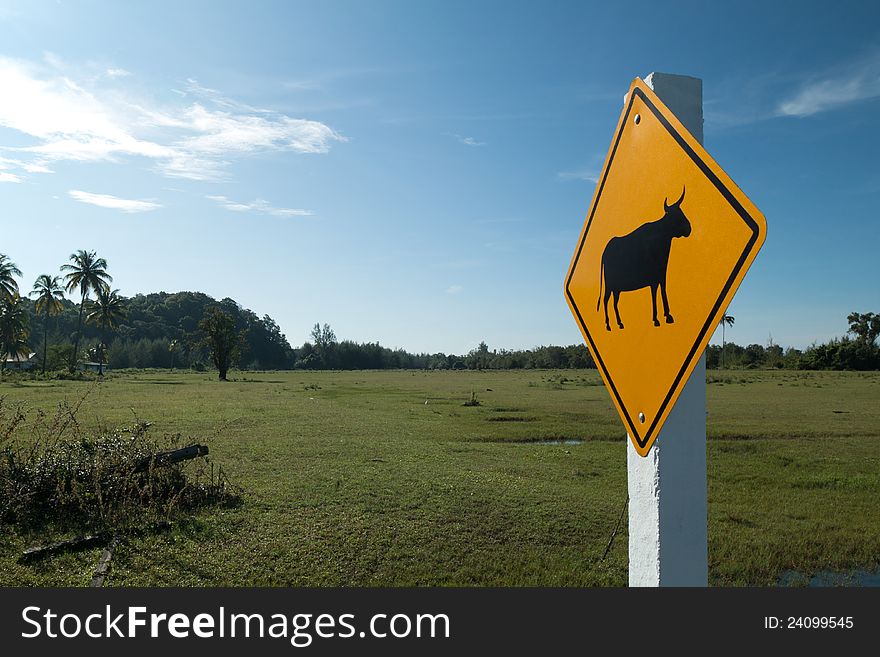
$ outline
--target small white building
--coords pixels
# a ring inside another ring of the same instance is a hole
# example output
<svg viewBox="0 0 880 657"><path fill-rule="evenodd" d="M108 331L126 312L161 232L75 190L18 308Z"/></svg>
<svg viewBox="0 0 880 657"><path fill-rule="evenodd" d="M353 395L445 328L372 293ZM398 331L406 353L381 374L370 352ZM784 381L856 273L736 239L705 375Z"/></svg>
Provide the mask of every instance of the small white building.
<svg viewBox="0 0 880 657"><path fill-rule="evenodd" d="M97 372L101 371L102 367L100 363L92 361L88 361L82 362L78 366L81 371L88 371ZM107 373L110 369L107 363L103 363L103 371Z"/></svg>
<svg viewBox="0 0 880 657"><path fill-rule="evenodd" d="M19 355L11 356L7 356L5 360L5 369L10 370L14 370L25 371L33 369L36 365L36 351L26 356Z"/></svg>

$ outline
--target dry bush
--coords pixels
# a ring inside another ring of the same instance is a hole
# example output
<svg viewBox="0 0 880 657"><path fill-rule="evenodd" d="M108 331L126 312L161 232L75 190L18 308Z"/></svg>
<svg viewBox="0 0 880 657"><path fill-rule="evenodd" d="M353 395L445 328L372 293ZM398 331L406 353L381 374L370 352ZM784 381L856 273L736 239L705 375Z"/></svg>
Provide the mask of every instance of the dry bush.
<svg viewBox="0 0 880 657"><path fill-rule="evenodd" d="M131 426L122 429L86 431L76 417L87 394L74 403L61 402L52 415L20 405L11 405L0 396L0 522L32 530L51 528L82 531L118 531L173 518L183 512L208 504L236 504L240 498L237 490L230 486L222 471L205 457L170 465L159 465L153 455L184 446L180 434L166 435L160 439L150 434L150 423L136 419Z"/></svg>

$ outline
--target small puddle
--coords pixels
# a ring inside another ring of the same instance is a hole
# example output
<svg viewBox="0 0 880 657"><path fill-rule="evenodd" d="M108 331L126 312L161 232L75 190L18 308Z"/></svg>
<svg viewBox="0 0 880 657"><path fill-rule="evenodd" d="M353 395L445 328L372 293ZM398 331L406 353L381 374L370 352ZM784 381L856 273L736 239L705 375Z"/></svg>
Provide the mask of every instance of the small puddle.
<svg viewBox="0 0 880 657"><path fill-rule="evenodd" d="M780 578L779 586L802 586L806 583L808 587L880 587L880 571L872 572L861 570L849 572L821 571L808 580L805 574L794 571L785 571Z"/></svg>

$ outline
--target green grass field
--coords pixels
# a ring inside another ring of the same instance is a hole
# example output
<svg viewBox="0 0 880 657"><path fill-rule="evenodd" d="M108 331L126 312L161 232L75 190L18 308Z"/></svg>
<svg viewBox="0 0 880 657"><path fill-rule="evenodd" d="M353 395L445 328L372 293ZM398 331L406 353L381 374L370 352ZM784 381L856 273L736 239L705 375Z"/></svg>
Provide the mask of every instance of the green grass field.
<svg viewBox="0 0 880 657"><path fill-rule="evenodd" d="M166 532L134 537L117 550L106 586L460 585L619 586L627 584L626 522L605 560L601 558L627 494L623 428L595 371L531 371L489 372L283 372L233 373L235 381L220 383L212 373L113 373L106 382L25 381L0 383L6 402L50 410L62 399L74 400L90 390L79 416L81 424L129 425L135 415L153 422L155 433L176 433L209 444L212 457L244 491L243 506L204 510ZM880 563L880 373L710 372L708 390L709 577L713 585L774 585L784 571L876 569ZM21 565L20 550L48 539L40 535L21 535L8 526L0 528L0 585L87 585L102 551L97 547ZM480 406L464 406L473 391Z"/></svg>

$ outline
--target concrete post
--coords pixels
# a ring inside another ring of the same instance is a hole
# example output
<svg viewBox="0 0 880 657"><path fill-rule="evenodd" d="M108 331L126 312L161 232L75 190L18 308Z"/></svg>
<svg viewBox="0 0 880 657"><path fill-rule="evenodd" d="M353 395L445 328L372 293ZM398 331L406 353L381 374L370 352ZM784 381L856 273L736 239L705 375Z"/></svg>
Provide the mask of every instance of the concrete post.
<svg viewBox="0 0 880 657"><path fill-rule="evenodd" d="M708 586L707 543L706 410L706 367L703 353L647 457L640 457L627 437L627 452L629 507L629 586L634 587L679 586ZM699 142L703 142L702 81L696 78L652 72L645 81Z"/></svg>

